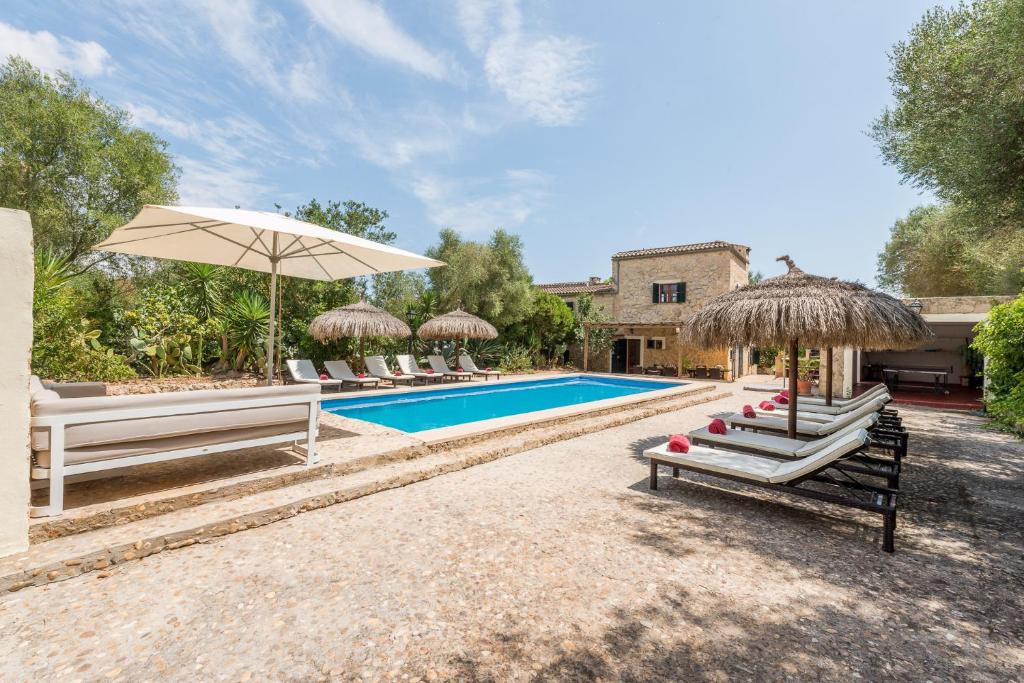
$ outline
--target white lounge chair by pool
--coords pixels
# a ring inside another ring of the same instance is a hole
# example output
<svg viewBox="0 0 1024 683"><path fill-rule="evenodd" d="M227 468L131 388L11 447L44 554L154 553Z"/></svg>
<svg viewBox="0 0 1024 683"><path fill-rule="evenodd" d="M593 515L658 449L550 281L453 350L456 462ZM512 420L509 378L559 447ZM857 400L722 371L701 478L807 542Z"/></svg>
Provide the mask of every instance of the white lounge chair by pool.
<svg viewBox="0 0 1024 683"><path fill-rule="evenodd" d="M440 373L443 377L452 379L456 381L463 379L472 381L473 373L464 371L460 372L451 370L442 356L438 355L428 355L428 361L435 373Z"/></svg>
<svg viewBox="0 0 1024 683"><path fill-rule="evenodd" d="M486 382L492 376L499 380L501 375L500 371L489 369L479 369L472 358L467 354L461 354L459 360L461 367L466 371L470 372L474 375L479 375L484 377Z"/></svg>
<svg viewBox="0 0 1024 683"><path fill-rule="evenodd" d="M391 382L392 386L396 386L400 383L411 385L415 382L415 377L411 374L396 375L391 372L384 357L382 356L366 356L365 361L367 370L373 377Z"/></svg>
<svg viewBox="0 0 1024 683"><path fill-rule="evenodd" d="M343 386L343 382L339 379L321 379L320 375L311 361L307 359L287 359L286 366L292 382L302 384L319 384L321 388L328 387L339 391Z"/></svg>
<svg viewBox="0 0 1024 683"><path fill-rule="evenodd" d="M816 415L817 420L798 419L796 426L798 435L818 438L834 433L863 418L880 411L885 405L881 399L875 399L846 414L835 416ZM788 432L788 418L784 416L778 417L762 413L754 418L746 418L740 412L723 419L731 426L758 431L781 432ZM832 417L827 422L822 419Z"/></svg>
<svg viewBox="0 0 1024 683"><path fill-rule="evenodd" d="M334 379L342 382L346 385L355 386L359 388L379 386L380 379L372 377L358 377L350 368L346 361L340 360L338 361L325 361L325 368L330 376Z"/></svg>
<svg viewBox="0 0 1024 683"><path fill-rule="evenodd" d="M688 453L670 452L666 443L643 452L650 460L650 489L658 490L658 467L664 465L672 468L675 478L684 469L708 476L736 481L777 491L877 513L883 517L883 550L893 553L896 516L897 492L891 488L874 486L857 480L846 471L842 477L830 476L829 470L838 469L840 462L863 448L871 439L865 430L859 430L834 441L815 453L793 460L786 461L720 449L691 446ZM806 482L815 482L815 488L803 487Z"/></svg>
<svg viewBox="0 0 1024 683"><path fill-rule="evenodd" d="M430 382L439 382L443 381L443 375L434 372L429 373L419 367L413 355L406 354L396 355L399 366L404 375L410 375L415 378L421 380L425 383Z"/></svg>

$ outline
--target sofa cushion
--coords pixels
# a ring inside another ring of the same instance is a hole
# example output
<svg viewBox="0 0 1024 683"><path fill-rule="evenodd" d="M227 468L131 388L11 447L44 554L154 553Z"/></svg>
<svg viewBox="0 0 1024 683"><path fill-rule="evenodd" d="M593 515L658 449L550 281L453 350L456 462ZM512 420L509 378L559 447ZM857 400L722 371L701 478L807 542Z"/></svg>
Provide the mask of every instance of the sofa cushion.
<svg viewBox="0 0 1024 683"><path fill-rule="evenodd" d="M279 397L310 397L319 395L319 387L303 385L292 386L186 392L72 399L33 403L33 415L40 416L68 414L108 413L122 410L195 405L197 412L177 415L147 417L69 425L64 432L66 450L139 441L156 440L199 434L240 430L290 423L308 419L308 403L299 403L217 411L216 404L236 400ZM49 428L35 428L32 434L33 451L49 451Z"/></svg>
<svg viewBox="0 0 1024 683"><path fill-rule="evenodd" d="M261 438L297 432L305 432L308 425L306 419L298 421L238 429L190 434L163 438L114 443L66 449L64 454L65 464L69 465L100 461L205 446L210 446L244 440ZM49 450L35 452L37 467L49 468L51 463Z"/></svg>

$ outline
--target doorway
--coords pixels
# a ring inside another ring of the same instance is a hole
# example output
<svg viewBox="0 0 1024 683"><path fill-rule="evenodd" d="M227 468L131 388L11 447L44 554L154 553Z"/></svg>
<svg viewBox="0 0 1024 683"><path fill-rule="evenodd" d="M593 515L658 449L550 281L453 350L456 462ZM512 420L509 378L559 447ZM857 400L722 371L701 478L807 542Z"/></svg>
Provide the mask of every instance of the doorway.
<svg viewBox="0 0 1024 683"><path fill-rule="evenodd" d="M631 338L622 338L614 340L611 356L610 372L615 373L626 374L633 368L638 367L642 365L642 340L636 336Z"/></svg>

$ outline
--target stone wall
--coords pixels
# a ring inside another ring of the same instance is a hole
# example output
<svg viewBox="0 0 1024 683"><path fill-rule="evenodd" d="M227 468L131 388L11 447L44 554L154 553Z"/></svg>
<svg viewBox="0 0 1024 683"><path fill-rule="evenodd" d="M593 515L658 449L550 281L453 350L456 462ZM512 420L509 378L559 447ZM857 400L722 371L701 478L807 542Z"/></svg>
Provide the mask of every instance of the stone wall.
<svg viewBox="0 0 1024 683"><path fill-rule="evenodd" d="M916 299L923 304L921 314L955 314L986 313L994 306L1011 301L1016 297L1003 295L989 295L987 296L963 296L941 297L927 297ZM915 299L903 299L908 305Z"/></svg>
<svg viewBox="0 0 1024 683"><path fill-rule="evenodd" d="M734 269L735 258L730 250L663 255L618 260L613 264L618 290L611 313L616 320L636 322L682 321L714 297L730 290L734 279L739 277L742 269L742 281L746 281L746 267ZM659 281L670 282L686 282L686 301L682 303L652 303L652 284Z"/></svg>
<svg viewBox="0 0 1024 683"><path fill-rule="evenodd" d="M6 441L0 452L0 557L25 550L28 546L29 467L30 452L28 443L30 414L28 389L32 340L32 316L34 265L30 215L23 211L0 208L0 233L4 238L0 245L0 260L5 265L0 272L0 287L5 295L0 300L0 317L5 323L4 335L0 335L0 358L3 362L3 370L0 374L0 432Z"/></svg>

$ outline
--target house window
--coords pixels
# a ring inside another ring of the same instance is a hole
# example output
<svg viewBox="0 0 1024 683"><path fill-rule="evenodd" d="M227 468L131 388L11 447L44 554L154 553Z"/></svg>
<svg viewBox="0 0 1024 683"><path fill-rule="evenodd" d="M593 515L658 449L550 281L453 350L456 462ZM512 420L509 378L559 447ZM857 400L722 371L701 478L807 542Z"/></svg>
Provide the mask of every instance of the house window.
<svg viewBox="0 0 1024 683"><path fill-rule="evenodd" d="M663 350L665 347L665 338L661 337L649 337L646 341L646 348L650 350Z"/></svg>
<svg viewBox="0 0 1024 683"><path fill-rule="evenodd" d="M574 311L575 307L575 302L571 300L570 300L565 301L565 302L570 311Z"/></svg>
<svg viewBox="0 0 1024 683"><path fill-rule="evenodd" d="M686 301L686 282L676 282L674 283L654 283L652 290L652 303L681 303Z"/></svg>

